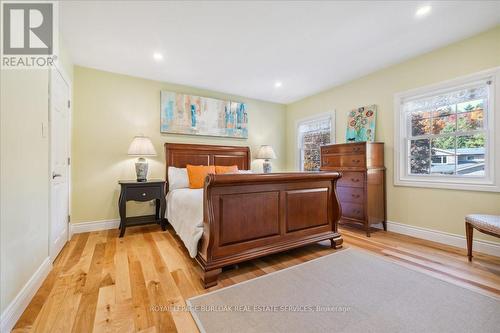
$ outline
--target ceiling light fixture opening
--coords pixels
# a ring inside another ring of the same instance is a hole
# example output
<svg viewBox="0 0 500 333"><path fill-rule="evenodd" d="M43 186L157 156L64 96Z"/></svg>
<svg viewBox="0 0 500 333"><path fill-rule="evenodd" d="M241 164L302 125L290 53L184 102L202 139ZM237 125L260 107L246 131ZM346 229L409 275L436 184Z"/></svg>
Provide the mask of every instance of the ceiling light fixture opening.
<svg viewBox="0 0 500 333"><path fill-rule="evenodd" d="M277 81L277 83L276 81L274 85L277 89L278 88L282 86L282 82L280 81Z"/></svg>
<svg viewBox="0 0 500 333"><path fill-rule="evenodd" d="M432 8L430 5L426 5L419 7L416 12L415 15L417 18L421 18L427 16L430 12Z"/></svg>
<svg viewBox="0 0 500 333"><path fill-rule="evenodd" d="M163 55L160 53L157 52L153 54L153 58L158 61L164 60L163 59Z"/></svg>

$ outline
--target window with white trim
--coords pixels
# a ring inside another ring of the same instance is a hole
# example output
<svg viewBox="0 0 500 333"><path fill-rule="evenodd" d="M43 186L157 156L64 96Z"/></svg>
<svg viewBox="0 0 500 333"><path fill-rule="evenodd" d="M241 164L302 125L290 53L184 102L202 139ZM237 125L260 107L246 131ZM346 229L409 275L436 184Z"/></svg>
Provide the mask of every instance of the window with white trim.
<svg viewBox="0 0 500 333"><path fill-rule="evenodd" d="M328 114L302 120L297 123L297 139L299 151L299 169L302 171L319 171L320 167L320 146L334 142L335 138L333 131L334 127L333 123L334 119L331 114Z"/></svg>
<svg viewBox="0 0 500 333"><path fill-rule="evenodd" d="M395 185L402 185L496 191L500 191L499 185L495 178L495 165L499 164L495 157L495 145L498 149L495 134L499 127L498 121L500 116L495 119L495 99L499 97L498 86L499 70L496 69L445 83L396 95L395 106L397 112L396 127Z"/></svg>

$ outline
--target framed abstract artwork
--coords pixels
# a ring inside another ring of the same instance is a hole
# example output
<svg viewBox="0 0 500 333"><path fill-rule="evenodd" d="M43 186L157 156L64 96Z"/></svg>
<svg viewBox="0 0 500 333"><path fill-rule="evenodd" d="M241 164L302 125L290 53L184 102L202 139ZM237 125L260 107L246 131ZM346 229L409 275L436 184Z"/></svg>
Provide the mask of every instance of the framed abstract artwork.
<svg viewBox="0 0 500 333"><path fill-rule="evenodd" d="M237 138L248 138L248 118L246 104L243 103L190 95L167 91L161 91L160 129L161 133L188 134L192 135L213 136Z"/></svg>
<svg viewBox="0 0 500 333"><path fill-rule="evenodd" d="M348 116L347 123L346 138L346 142L350 142L375 141L375 125L376 121L377 105L370 105L368 106L362 107L349 111Z"/></svg>

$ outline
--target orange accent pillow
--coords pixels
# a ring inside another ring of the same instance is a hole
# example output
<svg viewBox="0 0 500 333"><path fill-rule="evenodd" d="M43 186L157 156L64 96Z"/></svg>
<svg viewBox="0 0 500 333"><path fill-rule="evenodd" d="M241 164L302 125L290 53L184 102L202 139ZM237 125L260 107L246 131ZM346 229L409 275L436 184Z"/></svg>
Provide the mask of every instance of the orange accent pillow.
<svg viewBox="0 0 500 333"><path fill-rule="evenodd" d="M216 175L217 174L236 173L238 172L238 167L237 165L234 165L230 166L215 166Z"/></svg>
<svg viewBox="0 0 500 333"><path fill-rule="evenodd" d="M197 189L205 187L204 186L205 179L208 174L215 174L215 167L213 166L203 166L187 165L187 170L189 181L189 188L193 189Z"/></svg>

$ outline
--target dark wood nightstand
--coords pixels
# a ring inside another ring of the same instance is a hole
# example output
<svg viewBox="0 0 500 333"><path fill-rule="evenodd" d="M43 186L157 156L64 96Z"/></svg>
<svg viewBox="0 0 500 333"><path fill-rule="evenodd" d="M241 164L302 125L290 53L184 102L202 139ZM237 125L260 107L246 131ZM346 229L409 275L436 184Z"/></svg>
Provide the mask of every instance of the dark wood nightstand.
<svg viewBox="0 0 500 333"><path fill-rule="evenodd" d="M149 180L145 182L139 182L135 180L118 181L121 186L121 191L119 201L120 225L120 238L125 234L126 227L133 226L156 223L161 225L162 230L166 230L166 220L164 217L166 208L165 187L165 181L161 180ZM156 211L154 215L150 215L133 217L126 218L126 201L138 201L142 202L155 200L156 207Z"/></svg>

